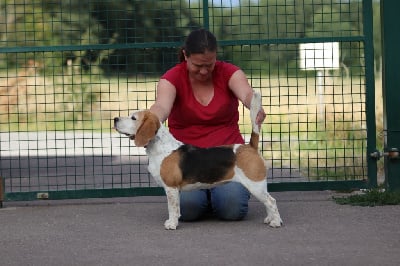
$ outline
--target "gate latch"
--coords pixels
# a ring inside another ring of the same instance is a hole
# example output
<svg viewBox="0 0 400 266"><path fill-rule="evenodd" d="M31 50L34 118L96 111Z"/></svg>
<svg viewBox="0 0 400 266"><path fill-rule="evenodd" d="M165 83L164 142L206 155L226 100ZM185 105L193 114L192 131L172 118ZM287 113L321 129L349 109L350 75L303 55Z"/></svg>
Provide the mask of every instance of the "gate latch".
<svg viewBox="0 0 400 266"><path fill-rule="evenodd" d="M390 159L399 159L400 157L400 152L398 148L390 148L389 150L381 152L379 151L375 151L370 154L371 157L374 158L378 159L378 160L382 157L388 157Z"/></svg>

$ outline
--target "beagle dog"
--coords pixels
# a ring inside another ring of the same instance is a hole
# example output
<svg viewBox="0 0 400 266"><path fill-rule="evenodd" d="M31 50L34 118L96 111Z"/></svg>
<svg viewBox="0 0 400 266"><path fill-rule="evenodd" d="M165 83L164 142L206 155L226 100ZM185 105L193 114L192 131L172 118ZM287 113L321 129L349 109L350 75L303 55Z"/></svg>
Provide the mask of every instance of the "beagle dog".
<svg viewBox="0 0 400 266"><path fill-rule="evenodd" d="M232 181L241 183L248 189L250 193L265 205L267 213L264 223L272 227L280 227L282 222L275 200L268 192L266 179L267 171L265 162L258 150L259 134L259 128L255 121L257 114L261 107L261 97L260 93L254 93L251 103L250 112L252 124L252 132L249 144L238 144L206 148L200 148L185 144L175 139L159 120L156 115L147 110L138 111L133 113L128 117L114 117L114 127L119 133L127 135L139 147L145 147L149 160L148 170L158 184L164 188L167 197L169 218L164 223L165 229L177 229L180 213L179 191L206 188L210 188L217 185Z"/></svg>

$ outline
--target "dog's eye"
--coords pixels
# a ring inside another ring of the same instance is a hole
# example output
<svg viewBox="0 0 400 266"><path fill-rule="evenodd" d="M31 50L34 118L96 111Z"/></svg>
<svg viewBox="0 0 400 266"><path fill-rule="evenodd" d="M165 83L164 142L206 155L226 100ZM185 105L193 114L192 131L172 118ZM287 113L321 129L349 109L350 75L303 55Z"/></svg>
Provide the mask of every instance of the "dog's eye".
<svg viewBox="0 0 400 266"><path fill-rule="evenodd" d="M132 120L136 120L136 119L133 115L131 118Z"/></svg>

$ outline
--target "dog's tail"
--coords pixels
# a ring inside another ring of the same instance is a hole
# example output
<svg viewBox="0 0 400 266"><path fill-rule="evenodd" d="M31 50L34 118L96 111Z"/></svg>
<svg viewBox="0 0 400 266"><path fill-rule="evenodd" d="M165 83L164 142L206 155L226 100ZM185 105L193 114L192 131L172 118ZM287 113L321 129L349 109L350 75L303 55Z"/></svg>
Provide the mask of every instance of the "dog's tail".
<svg viewBox="0 0 400 266"><path fill-rule="evenodd" d="M254 92L253 95L251 102L250 109L250 115L252 126L252 131L251 135L250 142L249 141L250 146L258 150L259 139L260 129L256 122L256 118L259 111L262 107L261 95L257 92Z"/></svg>

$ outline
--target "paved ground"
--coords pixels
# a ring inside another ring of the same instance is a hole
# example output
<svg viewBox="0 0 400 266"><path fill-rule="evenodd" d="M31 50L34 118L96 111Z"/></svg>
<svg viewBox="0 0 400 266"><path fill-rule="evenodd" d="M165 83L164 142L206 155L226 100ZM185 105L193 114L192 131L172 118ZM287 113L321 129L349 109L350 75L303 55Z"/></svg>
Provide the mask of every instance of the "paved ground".
<svg viewBox="0 0 400 266"><path fill-rule="evenodd" d="M246 220L239 222L224 222L212 219L193 223L181 223L178 231L167 231L162 228L167 211L164 197L147 197L58 201L22 202L5 202L5 208L0 209L0 265L7 265L163 265L356 265L400 265L400 206L366 207L356 207L339 205L332 201L333 192L323 192L287 192L273 193L285 224L281 229L273 229L263 224L264 208L259 202L251 199L249 215Z"/></svg>

